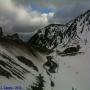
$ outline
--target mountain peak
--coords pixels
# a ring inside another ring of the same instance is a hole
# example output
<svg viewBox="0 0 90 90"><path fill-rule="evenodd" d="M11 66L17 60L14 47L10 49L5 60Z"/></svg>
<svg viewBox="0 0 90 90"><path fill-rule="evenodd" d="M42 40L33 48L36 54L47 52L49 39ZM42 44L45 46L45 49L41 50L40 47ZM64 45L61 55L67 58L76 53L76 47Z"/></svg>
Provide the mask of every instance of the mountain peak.
<svg viewBox="0 0 90 90"><path fill-rule="evenodd" d="M63 38L63 34L62 34L67 27L67 26L59 24L51 24L41 29L30 39L28 43L33 45L37 45L37 47L45 48L49 49L53 49L59 44L57 43L61 43Z"/></svg>

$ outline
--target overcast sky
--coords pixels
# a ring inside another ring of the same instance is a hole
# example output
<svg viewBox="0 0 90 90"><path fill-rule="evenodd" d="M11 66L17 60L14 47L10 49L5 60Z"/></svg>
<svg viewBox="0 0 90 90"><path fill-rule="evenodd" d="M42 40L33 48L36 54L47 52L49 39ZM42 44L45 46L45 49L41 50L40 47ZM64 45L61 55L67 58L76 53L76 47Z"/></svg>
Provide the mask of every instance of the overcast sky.
<svg viewBox="0 0 90 90"><path fill-rule="evenodd" d="M32 36L34 32L40 28L45 26L51 23L61 23L59 24L63 23L63 24L68 22L69 21L73 19L77 16L89 9L90 9L90 0L0 0L0 26L2 26L4 31L7 33L13 33L18 32L21 36L23 38L27 39Z"/></svg>

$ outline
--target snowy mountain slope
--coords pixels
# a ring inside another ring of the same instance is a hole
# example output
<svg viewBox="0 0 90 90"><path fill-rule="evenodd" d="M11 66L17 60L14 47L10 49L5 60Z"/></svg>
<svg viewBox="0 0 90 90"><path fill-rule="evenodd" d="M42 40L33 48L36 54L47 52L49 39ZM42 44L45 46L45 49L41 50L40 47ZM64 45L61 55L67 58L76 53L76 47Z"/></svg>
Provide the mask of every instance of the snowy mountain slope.
<svg viewBox="0 0 90 90"><path fill-rule="evenodd" d="M89 37L90 33L88 32L90 28L90 11L88 11L83 14L77 17L73 20L65 25L53 24L39 30L28 42L28 43L23 42L19 37L18 34L9 35L5 36L3 35L2 28L0 28L0 88L4 89L6 85L9 89L9 86L14 88L15 90L16 86L20 89L25 90L90 90L90 79L89 81L90 75L90 68L89 63L90 63L89 59L90 49L90 44ZM48 51L52 50L52 52Z"/></svg>
<svg viewBox="0 0 90 90"><path fill-rule="evenodd" d="M34 76L32 74L37 72L38 71L37 67L33 66L35 65L31 63L33 62L27 59L29 55L24 53L27 53L25 51L21 51L23 50L17 47L19 46L16 46L8 44L5 42L2 46L2 44L1 42L0 49L0 55L1 59L0 63L1 69L2 71L0 75L3 76L4 76L9 79L13 79L11 78L16 79L24 80L25 78L25 74L31 73L29 72L32 71L33 71L31 75ZM27 66L26 64L27 62L25 60L28 60L28 63L30 62L31 65ZM22 60L22 62L17 58L22 57L24 60ZM2 72L7 72L5 74ZM24 46L23 49L25 48ZM10 47L7 47L8 46ZM33 60L34 62L34 59Z"/></svg>
<svg viewBox="0 0 90 90"><path fill-rule="evenodd" d="M46 62L48 61L46 57L47 55L43 53L41 53L35 49L31 46L27 44L22 41L17 40L12 38L11 40L11 38L7 38L4 36L0 38L0 88L1 86L4 90L5 87L13 87L14 90L16 86L23 89L24 90L51 90L51 82L54 86L54 82L52 80L53 77L51 77L50 73L47 68L46 70L46 64L45 63L49 64L52 62ZM49 68L52 66L47 66ZM50 69L53 70L55 69ZM53 63L52 64L53 66Z"/></svg>
<svg viewBox="0 0 90 90"><path fill-rule="evenodd" d="M68 56L62 57L57 55L57 57L59 61L59 70L57 76L56 74L57 79L56 77L55 82L56 85L54 89L55 90L61 90L59 89L64 90L90 90L90 48L89 46L85 52L85 54L75 55L77 56ZM75 89L72 89L73 88Z"/></svg>

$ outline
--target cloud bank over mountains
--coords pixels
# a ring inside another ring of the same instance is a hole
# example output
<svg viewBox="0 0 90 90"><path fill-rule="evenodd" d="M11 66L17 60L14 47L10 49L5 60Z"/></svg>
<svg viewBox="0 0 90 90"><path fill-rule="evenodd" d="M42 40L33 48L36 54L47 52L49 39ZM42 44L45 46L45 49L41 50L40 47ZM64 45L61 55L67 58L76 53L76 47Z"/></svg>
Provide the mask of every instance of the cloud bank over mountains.
<svg viewBox="0 0 90 90"><path fill-rule="evenodd" d="M21 38L26 38L32 36L34 32L40 28L45 26L51 23L65 23L69 21L79 15L84 12L90 8L90 1L88 0L87 1L86 3L84 0L73 1L71 0L48 0L50 1L46 0L0 0L0 26L2 26L5 32L8 33L13 33L17 32L23 37Z"/></svg>

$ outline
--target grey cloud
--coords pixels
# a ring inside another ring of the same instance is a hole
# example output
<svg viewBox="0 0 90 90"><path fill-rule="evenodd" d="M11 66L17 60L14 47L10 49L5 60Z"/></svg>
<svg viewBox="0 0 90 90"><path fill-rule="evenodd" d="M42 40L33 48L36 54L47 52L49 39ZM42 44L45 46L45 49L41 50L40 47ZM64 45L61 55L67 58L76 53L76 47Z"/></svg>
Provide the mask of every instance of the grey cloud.
<svg viewBox="0 0 90 90"><path fill-rule="evenodd" d="M49 20L51 20L53 23L55 21L57 23L66 23L71 20L83 13L89 9L90 9L90 2L88 3L80 3L68 5L56 11L56 13L55 13L53 18Z"/></svg>
<svg viewBox="0 0 90 90"><path fill-rule="evenodd" d="M36 11L31 11L33 10L27 11L27 9L23 7L18 7L11 2L11 0L7 0L5 4L4 0L1 0L0 3L0 26L2 26L5 33L13 33L18 32L21 36L22 32L28 33L28 37L30 35L31 37L31 33L35 31L37 29L48 24L48 14L43 14Z"/></svg>
<svg viewBox="0 0 90 90"><path fill-rule="evenodd" d="M17 5L24 5L25 6L30 5L30 0L12 0L13 3Z"/></svg>
<svg viewBox="0 0 90 90"><path fill-rule="evenodd" d="M86 3L90 2L90 0L13 0L11 1L17 5L20 5L27 6L33 3L33 4L37 5L41 7L46 7L59 8L64 5L67 4L72 4L83 3L81 2L85 3L88 2Z"/></svg>

